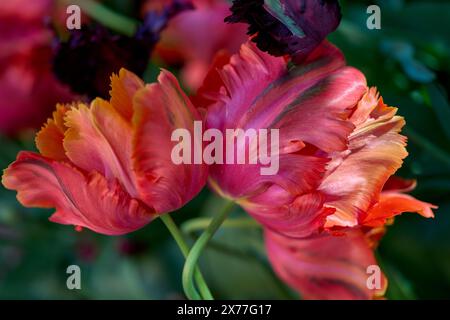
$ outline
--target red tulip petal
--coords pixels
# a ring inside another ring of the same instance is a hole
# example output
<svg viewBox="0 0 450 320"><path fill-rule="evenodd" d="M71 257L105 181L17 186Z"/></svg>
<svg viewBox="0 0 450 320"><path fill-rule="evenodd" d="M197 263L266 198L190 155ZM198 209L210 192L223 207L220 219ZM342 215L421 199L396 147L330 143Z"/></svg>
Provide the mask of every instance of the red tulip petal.
<svg viewBox="0 0 450 320"><path fill-rule="evenodd" d="M366 90L366 84L364 76L354 68L344 67L345 62L342 55L338 49L326 42L313 52L304 63L288 70L285 59L271 56L258 50L255 45L250 42L242 46L240 53L231 57L229 64L224 67L221 73L225 88L220 94L221 98L214 104L209 106L206 118L206 127L220 129L224 133L228 129L279 129L280 139L280 174L270 177L263 177L259 172L259 166L251 165L219 165L210 167L211 176L223 193L236 197L246 196L257 191L266 184L277 183L295 193L311 191L312 186L316 186L326 161L324 157L301 151L307 143L313 148L318 148L322 151L333 151L346 149L347 138L354 128L352 123L345 120ZM236 147L242 151L243 147L247 148L248 144ZM315 177L314 182L309 178L313 173Z"/></svg>
<svg viewBox="0 0 450 320"><path fill-rule="evenodd" d="M150 203L160 212L172 211L180 207L198 193L206 183L207 167L203 164L174 164L171 157L172 149L179 142L172 142L171 137L174 130L182 128L186 129L190 132L192 151L194 151L194 145L201 148L201 137L194 141L194 120L201 121L200 115L180 88L176 79L169 71L162 71L158 79L159 83L148 85L137 93L135 100L135 113L133 121L135 129L134 152L134 166L138 179L140 196L146 203Z"/></svg>
<svg viewBox="0 0 450 320"><path fill-rule="evenodd" d="M271 186L267 191L256 197L244 201L240 203L246 210L250 214L257 220L267 228L273 230L286 236L298 238L305 237L318 233L323 227L327 216L334 213L335 209L331 208L326 208L323 206L325 199L324 195L317 193L308 193L297 197L293 196L283 189L277 186Z"/></svg>
<svg viewBox="0 0 450 320"><path fill-rule="evenodd" d="M196 95L192 96L191 99L192 102L196 108L206 110L209 105L210 105L217 99L222 86L223 86L223 82L220 76L219 70L229 63L231 56L226 50L222 50L217 53L205 78L201 87L197 91Z"/></svg>
<svg viewBox="0 0 450 320"><path fill-rule="evenodd" d="M121 235L139 229L156 217L154 211L137 200L130 197L116 180L109 182L102 176L96 172L86 175L69 164L54 161L30 152L21 152L16 161L4 172L2 182L6 188L18 191L17 199L25 206L33 207L56 208L56 212L49 219L54 222L85 227L99 233L110 235Z"/></svg>
<svg viewBox="0 0 450 320"><path fill-rule="evenodd" d="M409 192L415 189L417 182L415 179L405 179L395 176L391 176L388 180L384 185L383 187L383 191L395 191L405 193Z"/></svg>

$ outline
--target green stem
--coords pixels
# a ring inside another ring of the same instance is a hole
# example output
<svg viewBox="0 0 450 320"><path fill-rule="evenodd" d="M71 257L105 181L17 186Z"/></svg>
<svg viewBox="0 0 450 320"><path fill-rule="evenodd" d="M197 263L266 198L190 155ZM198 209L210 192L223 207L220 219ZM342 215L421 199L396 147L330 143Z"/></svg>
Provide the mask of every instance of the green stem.
<svg viewBox="0 0 450 320"><path fill-rule="evenodd" d="M184 257L187 258L189 254L189 248L183 237L182 233L176 225L171 216L167 213L160 216L161 219L166 226L169 231L172 235ZM200 294L194 289L193 295L198 299L202 298L207 299L212 299L212 295L199 269L195 267L195 279L200 291Z"/></svg>
<svg viewBox="0 0 450 320"><path fill-rule="evenodd" d="M430 141L426 138L421 135L410 128L404 128L404 132L412 142L413 142L426 151L436 159L450 166L450 155L439 147L435 145Z"/></svg>
<svg viewBox="0 0 450 320"><path fill-rule="evenodd" d="M191 234L197 231L202 231L206 229L210 224L213 220L210 218L196 218L189 220L182 224L181 229L185 234ZM229 228L260 228L261 226L257 221L251 218L236 218L234 219L228 219L223 222L222 227Z"/></svg>
<svg viewBox="0 0 450 320"><path fill-rule="evenodd" d="M67 5L73 4L79 6L85 14L99 22L103 25L115 31L123 34L128 36L132 36L135 32L137 28L138 22L135 20L124 16L115 12L104 5L93 0L61 0Z"/></svg>
<svg viewBox="0 0 450 320"><path fill-rule="evenodd" d="M195 288L193 284L193 279L194 271L201 254L203 250L206 246L215 233L225 220L231 211L235 203L229 200L224 206L219 214L215 216L209 225L192 247L188 256L186 259L182 277L184 291L189 299L198 300L196 293Z"/></svg>

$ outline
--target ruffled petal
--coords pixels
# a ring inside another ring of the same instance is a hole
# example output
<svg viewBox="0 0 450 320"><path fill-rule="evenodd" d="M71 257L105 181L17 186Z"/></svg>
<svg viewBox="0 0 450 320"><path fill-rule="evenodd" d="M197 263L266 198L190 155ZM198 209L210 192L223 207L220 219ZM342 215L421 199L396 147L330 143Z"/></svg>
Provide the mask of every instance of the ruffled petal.
<svg viewBox="0 0 450 320"><path fill-rule="evenodd" d="M377 202L381 191L387 180L401 167L403 160L407 155L406 148L406 138L399 133L405 122L402 117L394 116L391 109L379 107L375 104L369 118L364 123L360 124L350 136L348 150L341 153L334 153L327 170L328 174L320 185L319 190L329 195L330 199L325 205L336 209L336 213L328 217L326 227L338 226L357 226L359 215L368 211L370 207Z"/></svg>
<svg viewBox="0 0 450 320"><path fill-rule="evenodd" d="M314 51L302 64L289 69L284 59L271 56L262 52L250 41L242 47L240 53L231 57L230 62L220 72L224 86L219 93L218 101L208 107L206 118L206 127L221 130L225 137L227 129L274 129L279 130L279 149L280 165L278 174L269 177L260 175L260 165L214 165L210 168L211 178L223 193L235 197L249 196L273 183L277 183L297 194L310 191L320 179L326 162L323 151L328 152L346 149L348 135L353 131L354 125L346 119L366 91L366 82L364 76L355 69L344 66L345 62L342 55L338 49L326 42ZM235 147L235 154L244 152L251 143L247 142ZM315 176L315 181L308 179L311 175ZM224 146L224 158L227 157Z"/></svg>
<svg viewBox="0 0 450 320"><path fill-rule="evenodd" d="M371 227L379 227L386 224L387 220L405 212L416 212L426 218L433 218L434 216L432 209L436 209L437 206L424 202L420 201L409 195L396 192L382 192L379 201L359 220L361 220L360 224Z"/></svg>
<svg viewBox="0 0 450 320"><path fill-rule="evenodd" d="M337 236L326 234L304 239L292 239L268 230L265 231L265 240L269 259L275 271L282 280L299 292L304 299L370 299L383 295L387 286L387 281L384 275L380 272L379 287L376 282L374 287L366 285L371 274L367 272L369 266L378 266L373 252L362 230L354 229L345 232L343 235Z"/></svg>
<svg viewBox="0 0 450 320"><path fill-rule="evenodd" d="M64 145L68 158L77 166L88 172L96 171L103 175L109 180L116 178L122 183L125 189L133 196L137 196L136 186L131 158L132 152L132 128L130 123L126 122L109 102L101 99L96 99L91 104L90 108L82 104L66 113L66 124L69 129L65 132Z"/></svg>
<svg viewBox="0 0 450 320"><path fill-rule="evenodd" d="M130 121L132 120L133 112L133 98L136 92L140 89L144 87L143 81L133 73L127 70L122 68L117 76L115 73L111 77L111 89L110 93L111 97L110 102L113 107L123 116L125 120Z"/></svg>
<svg viewBox="0 0 450 320"><path fill-rule="evenodd" d="M175 129L187 129L190 134L192 151L191 156L192 163L194 158L194 149L202 147L201 136L194 135L194 121L202 122L198 111L194 108L189 99L182 91L175 77L169 72L163 70L158 78L158 82L147 86L136 94L135 101L135 112L133 120L134 127L133 156L133 164L136 174L140 197L146 202L155 207L158 212L172 211L180 207L195 196L205 185L207 176L207 166L203 164L174 164L171 156L173 148L177 145L178 141L171 141L172 134Z"/></svg>
<svg viewBox="0 0 450 320"><path fill-rule="evenodd" d="M18 156L16 161L5 170L2 180L3 185L8 189L17 190L17 197L23 206L32 207L56 208L56 212L50 217L51 221L63 224L70 224L87 228L99 233L110 235L120 235L139 229L149 222L156 216L154 210L144 205L139 201L130 197L116 180L108 181L96 171L86 175L69 164L54 161L30 152L22 152Z"/></svg>
<svg viewBox="0 0 450 320"><path fill-rule="evenodd" d="M69 160L66 156L63 144L64 136L65 132L67 128L64 123L64 118L67 111L71 109L69 105L57 105L56 109L53 113L53 118L48 120L41 130L37 134L35 140L36 146L39 151L43 156L56 160Z"/></svg>
<svg viewBox="0 0 450 320"><path fill-rule="evenodd" d="M231 56L226 50L221 50L216 54L208 72L204 79L201 87L197 91L195 95L190 98L195 107L201 110L205 110L218 99L220 91L223 86L223 82L220 76L219 70L229 63Z"/></svg>

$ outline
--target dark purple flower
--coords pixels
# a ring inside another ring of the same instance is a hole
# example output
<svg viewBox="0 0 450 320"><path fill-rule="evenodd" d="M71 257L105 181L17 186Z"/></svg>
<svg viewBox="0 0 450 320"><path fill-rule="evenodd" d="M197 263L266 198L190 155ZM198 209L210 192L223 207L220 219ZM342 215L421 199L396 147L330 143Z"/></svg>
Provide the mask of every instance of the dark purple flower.
<svg viewBox="0 0 450 320"><path fill-rule="evenodd" d="M132 37L116 34L102 26L95 24L84 26L79 30L72 30L67 42L58 42L56 46L56 52L53 63L53 69L60 81L69 85L75 92L89 96L90 98L99 97L107 98L109 94L109 79L112 73L117 73L122 68L127 69L142 77L147 67L150 56L160 38L160 34L170 19L180 12L192 8L190 4L174 1L160 12L152 11L147 14L142 25L137 30Z"/></svg>
<svg viewBox="0 0 450 320"><path fill-rule="evenodd" d="M224 20L227 22L234 23L244 22L249 24L248 35L254 35L253 41L257 44L258 48L271 54L276 56L289 55L293 57L294 62L300 61L322 42L328 34L335 30L339 24L341 17L340 7L337 0L233 0L233 4L231 8L232 14Z"/></svg>

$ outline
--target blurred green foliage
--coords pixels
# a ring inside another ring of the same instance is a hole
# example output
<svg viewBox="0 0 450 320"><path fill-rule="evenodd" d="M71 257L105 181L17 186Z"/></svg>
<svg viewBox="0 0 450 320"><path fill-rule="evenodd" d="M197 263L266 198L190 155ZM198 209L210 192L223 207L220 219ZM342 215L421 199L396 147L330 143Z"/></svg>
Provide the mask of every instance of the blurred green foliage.
<svg viewBox="0 0 450 320"><path fill-rule="evenodd" d="M342 49L349 64L363 70L370 85L377 86L388 104L399 107L399 113L407 119L406 133L409 137L409 156L399 174L404 177L418 179L418 187L413 194L425 201L439 205L435 219L424 219L417 215L407 214L396 220L381 243L377 254L390 282L387 297L393 299L411 299L450 298L450 107L448 98L450 93L450 1L407 1L397 0L375 1L342 1L343 19L339 29L328 38ZM77 234L72 227L57 225L47 221L50 211L25 209L15 201L15 193L0 188L0 299L155 299L182 298L181 277L183 258L161 222L157 220L138 232L120 237L108 237L95 234L87 230ZM259 229L224 228L219 232L201 260L201 267L211 288L218 298L293 298L298 297L276 278L267 262ZM209 190L204 190L197 198L173 216L179 225L191 218L214 215L214 198ZM0 165L3 169L13 160L18 150L32 148L32 136L16 140L1 138ZM82 290L67 290L66 285L66 268L73 263L82 268ZM369 30L366 26L368 5L376 3L381 7L381 30ZM123 1L108 1L114 6L123 6ZM119 12L130 12L136 9L120 7ZM232 215L246 216L239 208ZM157 68L151 67L150 78Z"/></svg>

